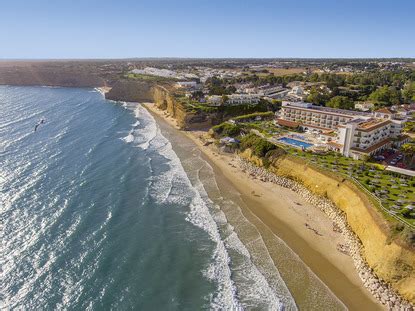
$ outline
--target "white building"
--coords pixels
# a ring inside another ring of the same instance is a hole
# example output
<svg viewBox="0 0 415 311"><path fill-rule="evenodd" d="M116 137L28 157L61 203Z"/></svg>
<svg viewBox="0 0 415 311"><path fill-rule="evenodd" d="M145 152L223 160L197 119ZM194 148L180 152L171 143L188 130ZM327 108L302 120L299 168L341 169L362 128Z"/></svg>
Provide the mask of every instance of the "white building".
<svg viewBox="0 0 415 311"><path fill-rule="evenodd" d="M207 96L207 103L212 106L219 106L223 105L223 100L222 96L217 95Z"/></svg>
<svg viewBox="0 0 415 311"><path fill-rule="evenodd" d="M395 118L395 115L388 110L379 110L372 113L368 113L322 107L302 102L293 103L289 102L283 102L279 118L277 122L282 125L295 127L300 126L305 129L316 129L322 132L328 132L333 130L337 133L337 137L330 139L327 136L327 143L330 148L347 156L359 159L372 155L386 148L396 145L402 144L407 138L401 134L405 120Z"/></svg>
<svg viewBox="0 0 415 311"><path fill-rule="evenodd" d="M176 86L182 88L196 88L198 85L199 84L195 81L181 81L176 83Z"/></svg>
<svg viewBox="0 0 415 311"><path fill-rule="evenodd" d="M228 95L226 96L226 100L227 101L223 102L223 96L215 95L209 96L207 100L208 103L213 106L230 105L252 104L258 104L260 100L260 96L256 95L246 94L231 94L233 95Z"/></svg>
<svg viewBox="0 0 415 311"><path fill-rule="evenodd" d="M151 67L147 67L143 69L135 69L131 71L132 73L137 74L141 74L157 76L169 78L177 78L177 73L173 71L166 69L162 69Z"/></svg>
<svg viewBox="0 0 415 311"><path fill-rule="evenodd" d="M171 70L167 69L163 69L152 67L146 67L143 69L135 69L131 70L131 73L135 74L139 74L157 76L166 78L179 79L189 79L198 78L198 76L194 74L186 72L181 72L181 73Z"/></svg>
<svg viewBox="0 0 415 311"><path fill-rule="evenodd" d="M273 86L269 84L265 84L267 85L258 86L258 87L249 85L243 89L243 92L249 94L255 94L260 96L264 96L271 97L276 94L282 91L287 90L281 86Z"/></svg>
<svg viewBox="0 0 415 311"><path fill-rule="evenodd" d="M283 101L280 113L280 118L285 120L299 123L303 128L307 128L323 130L334 129L341 124L345 124L355 118L359 113L352 111L316 106L310 103L298 102L291 102Z"/></svg>
<svg viewBox="0 0 415 311"><path fill-rule="evenodd" d="M300 86L294 86L288 94L290 96L297 98L301 100L306 94L305 90Z"/></svg>
<svg viewBox="0 0 415 311"><path fill-rule="evenodd" d="M391 130L391 121L371 118L367 120L363 119L356 119L338 128L338 138L337 142L341 147L340 151L343 155L357 159L361 159L367 156L370 156L384 149L392 147L392 138L397 138Z"/></svg>
<svg viewBox="0 0 415 311"><path fill-rule="evenodd" d="M354 105L354 107L356 110L365 111L372 111L374 108L374 104L369 102L359 102Z"/></svg>

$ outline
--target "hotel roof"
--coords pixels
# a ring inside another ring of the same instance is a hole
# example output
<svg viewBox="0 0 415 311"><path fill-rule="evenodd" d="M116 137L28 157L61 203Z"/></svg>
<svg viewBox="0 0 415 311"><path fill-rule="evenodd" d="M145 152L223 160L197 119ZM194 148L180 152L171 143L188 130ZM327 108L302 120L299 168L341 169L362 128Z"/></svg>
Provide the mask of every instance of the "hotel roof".
<svg viewBox="0 0 415 311"><path fill-rule="evenodd" d="M280 125L288 127L292 127L295 128L299 126L300 124L297 122L290 121L282 119L277 119L277 123Z"/></svg>
<svg viewBox="0 0 415 311"><path fill-rule="evenodd" d="M337 148L342 148L343 146L344 145L334 142L329 142L326 144Z"/></svg>
<svg viewBox="0 0 415 311"><path fill-rule="evenodd" d="M387 108L382 108L375 111L376 112L382 113L385 114L393 114L395 113L391 110Z"/></svg>
<svg viewBox="0 0 415 311"><path fill-rule="evenodd" d="M364 121L358 125L357 129L363 131L372 131L378 128L382 127L391 123L392 122L388 120L374 119L371 119Z"/></svg>
<svg viewBox="0 0 415 311"><path fill-rule="evenodd" d="M371 115L371 113L341 109L332 108L320 106L317 106L309 103L297 102L282 102L286 104L281 107L287 107L301 110L314 111L324 113L350 117L359 116L366 116L366 117Z"/></svg>
<svg viewBox="0 0 415 311"><path fill-rule="evenodd" d="M378 149L391 142L391 139L388 138L380 142L365 149L357 148L351 148L351 150L356 151L360 153L364 153L367 154Z"/></svg>

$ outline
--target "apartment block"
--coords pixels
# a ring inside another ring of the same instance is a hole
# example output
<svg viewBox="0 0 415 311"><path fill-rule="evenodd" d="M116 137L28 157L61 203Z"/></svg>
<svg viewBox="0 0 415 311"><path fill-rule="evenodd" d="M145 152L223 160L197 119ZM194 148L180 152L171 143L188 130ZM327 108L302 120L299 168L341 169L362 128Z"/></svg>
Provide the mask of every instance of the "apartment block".
<svg viewBox="0 0 415 311"><path fill-rule="evenodd" d="M281 125L294 127L299 126L305 129L309 129L318 130L322 132L335 131L336 137L327 144L330 149L341 153L346 156L356 159L361 159L374 154L393 145L400 145L406 141L407 137L401 135L405 120L396 117L391 110L379 110L372 113L359 112L353 111L316 106L309 103L298 102L294 103L290 102L283 102L280 115L277 121Z"/></svg>

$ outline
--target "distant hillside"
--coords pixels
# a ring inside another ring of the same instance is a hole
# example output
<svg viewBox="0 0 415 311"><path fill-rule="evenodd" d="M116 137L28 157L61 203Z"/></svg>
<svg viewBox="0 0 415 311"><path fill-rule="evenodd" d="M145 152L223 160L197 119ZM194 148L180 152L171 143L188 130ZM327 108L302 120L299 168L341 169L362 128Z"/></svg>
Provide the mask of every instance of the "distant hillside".
<svg viewBox="0 0 415 311"><path fill-rule="evenodd" d="M13 62L0 62L0 84L5 85L45 85L54 86L77 87L96 87L110 85L114 84L119 78L127 67L126 62L118 62L82 61L15 61Z"/></svg>

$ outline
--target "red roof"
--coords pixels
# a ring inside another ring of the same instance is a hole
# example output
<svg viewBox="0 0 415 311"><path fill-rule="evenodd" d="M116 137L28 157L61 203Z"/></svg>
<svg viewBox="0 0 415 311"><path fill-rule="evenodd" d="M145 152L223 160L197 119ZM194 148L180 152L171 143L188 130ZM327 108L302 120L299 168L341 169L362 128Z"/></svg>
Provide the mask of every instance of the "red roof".
<svg viewBox="0 0 415 311"><path fill-rule="evenodd" d="M338 143L332 142L328 142L327 145L330 145L334 147L341 148L343 147L343 145Z"/></svg>
<svg viewBox="0 0 415 311"><path fill-rule="evenodd" d="M380 142L365 149L357 148L351 148L351 150L356 151L362 153L369 153L378 149L390 143L391 143L391 139L388 138Z"/></svg>
<svg viewBox="0 0 415 311"><path fill-rule="evenodd" d="M295 128L299 126L299 123L297 122L290 121L282 119L277 119L277 123L280 125L288 127L292 127Z"/></svg>
<svg viewBox="0 0 415 311"><path fill-rule="evenodd" d="M382 108L375 111L378 112L386 114L393 114L395 113L391 110L387 108Z"/></svg>

